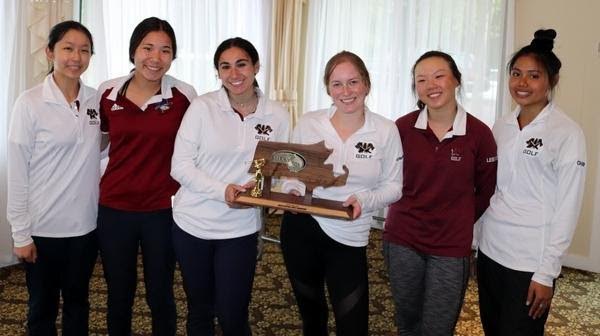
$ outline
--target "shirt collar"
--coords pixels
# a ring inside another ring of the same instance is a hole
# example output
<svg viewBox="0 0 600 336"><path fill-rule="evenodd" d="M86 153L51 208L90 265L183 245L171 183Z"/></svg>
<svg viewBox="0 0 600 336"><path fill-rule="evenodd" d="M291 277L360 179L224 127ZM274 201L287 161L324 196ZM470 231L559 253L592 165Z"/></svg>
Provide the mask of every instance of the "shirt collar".
<svg viewBox="0 0 600 336"><path fill-rule="evenodd" d="M466 134L466 130L467 114L463 107L459 104L457 104L457 113L454 119L453 125L451 130L443 137L448 138L455 136L463 136ZM426 130L428 125L428 109L426 105L421 111L418 116L416 121L414 127L418 129Z"/></svg>
<svg viewBox="0 0 600 336"><path fill-rule="evenodd" d="M70 106L54 79L52 73L49 73L45 78L43 84L43 98L45 102L68 106ZM79 80L79 89L78 94L75 100L82 103L88 99L92 96L95 96L94 90L85 86L81 80Z"/></svg>
<svg viewBox="0 0 600 336"><path fill-rule="evenodd" d="M365 104L365 121L362 127L357 130L356 134L369 132L376 131L375 123L373 119L374 114ZM333 116L337 109L336 105L332 105L327 111L327 113L325 114L323 122L330 123L330 120Z"/></svg>
<svg viewBox="0 0 600 336"><path fill-rule="evenodd" d="M164 75L161 80L161 85L160 94L154 95L141 107L142 111L146 109L148 105L160 102L167 99L171 99L173 96L171 88L174 86L174 78L169 75ZM116 101L118 93L126 82L132 78L135 72L132 72L126 76L121 77L115 80L114 85L111 92L106 98L109 100Z"/></svg>
<svg viewBox="0 0 600 336"><path fill-rule="evenodd" d="M266 108L267 100L264 94L260 88L256 87L254 89L256 94L258 98L258 103L255 112L245 117L244 119L249 118L259 118L270 113L270 111ZM236 113L230 103L226 89L222 87L218 90L217 97L217 104L221 111L227 112Z"/></svg>
<svg viewBox="0 0 600 336"><path fill-rule="evenodd" d="M550 101L534 119L530 124L543 123L547 119L554 109L555 105L553 101ZM518 121L517 119L521 111L520 105L517 106L512 112L507 114L504 118L504 122L508 124L518 125Z"/></svg>

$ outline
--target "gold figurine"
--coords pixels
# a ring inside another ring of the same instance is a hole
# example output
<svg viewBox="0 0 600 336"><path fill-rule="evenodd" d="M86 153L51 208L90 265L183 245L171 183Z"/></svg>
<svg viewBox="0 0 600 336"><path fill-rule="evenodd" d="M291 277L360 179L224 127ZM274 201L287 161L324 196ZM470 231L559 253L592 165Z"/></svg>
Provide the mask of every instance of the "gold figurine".
<svg viewBox="0 0 600 336"><path fill-rule="evenodd" d="M263 186L264 182L264 177L261 169L265 164L265 160L266 159L262 158L261 159L257 159L253 161L254 166L256 171L255 172L255 176L254 178L256 183L250 194L253 197L261 197L262 195Z"/></svg>

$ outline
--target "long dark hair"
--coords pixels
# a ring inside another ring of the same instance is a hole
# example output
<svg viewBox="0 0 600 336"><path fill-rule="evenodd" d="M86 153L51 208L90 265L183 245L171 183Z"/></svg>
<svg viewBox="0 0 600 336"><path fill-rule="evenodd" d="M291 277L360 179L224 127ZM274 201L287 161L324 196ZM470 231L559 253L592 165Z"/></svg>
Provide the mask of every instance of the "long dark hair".
<svg viewBox="0 0 600 336"><path fill-rule="evenodd" d="M55 46L64 36L67 32L71 30L75 30L80 32L84 34L88 39L90 43L90 52L92 56L94 53L94 47L92 35L88 29L84 25L79 22L71 20L67 20L69 21L64 21L57 24L52 27L49 33L48 39L47 46L49 50L54 51ZM52 73L54 69L52 62L50 65L50 69L48 73Z"/></svg>
<svg viewBox="0 0 600 336"><path fill-rule="evenodd" d="M446 61L454 77L457 81L460 88L462 85L462 75L458 68L457 64L452 57L448 54L441 51L437 51L429 51L420 56L414 64L411 71L412 77L412 82L411 86L413 93L416 97L415 74L415 70L417 65L422 61L429 58L436 57L441 58ZM418 108L422 110L426 106L417 96L417 104Z"/></svg>
<svg viewBox="0 0 600 336"><path fill-rule="evenodd" d="M171 41L171 46L172 50L173 60L176 59L177 51L177 44L175 34L173 29L169 22L165 20L160 19L156 17L149 17L140 22L135 28L132 34L130 39L129 50L129 58L130 62L134 64L135 51L142 41L150 32L161 31L167 34Z"/></svg>
<svg viewBox="0 0 600 336"><path fill-rule="evenodd" d="M215 52L213 60L215 69L218 71L218 65L219 59L222 53L227 50L231 48L236 47L241 49L245 51L249 56L253 66L259 62L259 56L258 52L251 42L240 37L234 37L223 41L217 48ZM253 83L254 87L258 87L258 83L255 78Z"/></svg>

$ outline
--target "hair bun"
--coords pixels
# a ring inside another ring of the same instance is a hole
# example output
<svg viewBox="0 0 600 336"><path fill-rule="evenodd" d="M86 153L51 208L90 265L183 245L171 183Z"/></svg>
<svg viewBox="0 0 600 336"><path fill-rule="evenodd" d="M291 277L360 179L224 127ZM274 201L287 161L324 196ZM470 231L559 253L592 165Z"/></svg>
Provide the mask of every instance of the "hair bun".
<svg viewBox="0 0 600 336"><path fill-rule="evenodd" d="M558 35L554 29L541 29L536 31L534 35L534 39L530 42L531 47L535 48L541 51L545 51L547 52L552 51L554 44L554 38Z"/></svg>

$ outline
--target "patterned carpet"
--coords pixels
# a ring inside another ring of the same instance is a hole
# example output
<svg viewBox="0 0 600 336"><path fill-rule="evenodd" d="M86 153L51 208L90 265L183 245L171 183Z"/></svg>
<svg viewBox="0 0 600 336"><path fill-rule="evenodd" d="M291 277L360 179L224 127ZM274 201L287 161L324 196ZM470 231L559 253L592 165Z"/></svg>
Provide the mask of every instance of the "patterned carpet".
<svg viewBox="0 0 600 336"><path fill-rule="evenodd" d="M250 318L254 335L271 336L300 335L300 320L278 245L273 243L265 242L263 250L263 254L258 264L254 287ZM558 288L547 327L546 335L555 336L562 335L577 336L600 335L600 274L564 269L563 276L558 283ZM394 335L393 308L381 251L380 231L373 231L368 249L370 265L370 335ZM27 293L24 281L24 268L18 265L0 269L0 335L25 335L25 329ZM90 335L106 335L105 317L106 287L102 274L102 268L98 262L91 283L91 294ZM455 335L468 336L483 335L479 320L476 288L471 280L457 329ZM143 285L140 281L134 308L134 335L151 335L149 310L143 299L144 291ZM177 272L175 293L178 307L178 334L185 335L185 295L181 286L181 278ZM267 233L272 236L277 236L279 217L274 217L267 226Z"/></svg>

